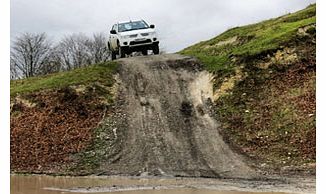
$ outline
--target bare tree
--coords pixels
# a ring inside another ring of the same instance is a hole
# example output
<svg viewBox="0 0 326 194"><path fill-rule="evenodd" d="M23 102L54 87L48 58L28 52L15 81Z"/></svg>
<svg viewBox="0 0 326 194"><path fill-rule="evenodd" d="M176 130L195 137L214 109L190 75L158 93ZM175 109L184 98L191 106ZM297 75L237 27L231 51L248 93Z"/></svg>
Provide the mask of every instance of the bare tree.
<svg viewBox="0 0 326 194"><path fill-rule="evenodd" d="M10 79L12 80L21 78L20 77L20 76L13 60L11 58L10 63Z"/></svg>
<svg viewBox="0 0 326 194"><path fill-rule="evenodd" d="M102 33L94 33L92 39L83 34L73 34L65 37L53 47L45 33L39 34L24 33L16 38L13 42L11 49L11 79L14 79L46 74L66 70L70 70L96 63L107 61L109 57L109 52L107 51L105 35Z"/></svg>
<svg viewBox="0 0 326 194"><path fill-rule="evenodd" d="M109 58L109 53L106 44L106 39L104 33L95 33L94 35L93 33L93 38L90 42L89 40L88 49L88 50L90 53L92 61L92 63L97 63L107 61Z"/></svg>
<svg viewBox="0 0 326 194"><path fill-rule="evenodd" d="M88 37L82 34L72 34L72 35L64 37L59 43L57 47L56 48L56 52L59 57L61 63L64 70L70 70L76 68L77 68L88 65L92 63L91 55L88 48L91 41Z"/></svg>
<svg viewBox="0 0 326 194"><path fill-rule="evenodd" d="M15 74L15 76L24 77L30 77L41 74L47 72L40 72L42 66L47 65L47 63L51 54L51 44L47 37L45 33L38 34L24 33L16 38L13 42L11 49L11 72Z"/></svg>
<svg viewBox="0 0 326 194"><path fill-rule="evenodd" d="M43 65L40 66L38 73L38 75L43 75L51 73L59 72L62 69L60 61L57 54L56 53L55 49L52 49L48 56L47 60L44 61Z"/></svg>

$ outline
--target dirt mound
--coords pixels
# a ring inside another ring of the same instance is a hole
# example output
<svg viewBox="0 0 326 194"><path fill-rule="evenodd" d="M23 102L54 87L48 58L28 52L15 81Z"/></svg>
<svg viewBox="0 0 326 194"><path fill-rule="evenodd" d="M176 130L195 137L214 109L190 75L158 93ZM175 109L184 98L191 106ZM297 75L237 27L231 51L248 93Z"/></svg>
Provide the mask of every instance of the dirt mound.
<svg viewBox="0 0 326 194"><path fill-rule="evenodd" d="M111 154L115 159L109 160L100 167L103 174L154 175L222 177L236 177L247 178L254 177L255 173L243 160L240 156L230 150L223 140L219 133L219 125L213 118L210 110L213 93L213 87L210 81L212 76L206 71L202 71L200 63L194 59L176 55L162 55L160 56L138 57L120 60L119 78L120 82L120 101L124 103L121 106L125 116L121 118L125 121L115 129L119 143L111 150L118 150Z"/></svg>
<svg viewBox="0 0 326 194"><path fill-rule="evenodd" d="M33 172L74 174L79 175L85 173L115 175L151 175L229 178L256 178L256 172L247 165L242 157L232 151L221 137L219 124L214 118L212 98L213 94L212 75L202 69L202 65L195 59L178 55L162 55L130 58L117 61L120 64L116 81L118 94L115 98L115 105L111 105L106 118L102 121L104 109L103 99L98 96L96 92L88 91L78 92L78 89L70 87L54 91L45 91L24 96L25 101L20 100L12 105L11 126L11 169L16 172ZM26 106L32 102L33 106Z"/></svg>

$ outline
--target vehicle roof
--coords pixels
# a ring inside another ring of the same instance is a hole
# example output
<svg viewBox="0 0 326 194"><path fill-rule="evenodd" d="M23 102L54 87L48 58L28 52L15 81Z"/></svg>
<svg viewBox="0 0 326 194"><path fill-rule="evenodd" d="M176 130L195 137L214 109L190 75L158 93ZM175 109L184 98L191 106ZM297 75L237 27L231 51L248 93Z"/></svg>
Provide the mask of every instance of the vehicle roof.
<svg viewBox="0 0 326 194"><path fill-rule="evenodd" d="M143 21L145 22L143 19L139 19L135 20L129 20L116 22L116 24L126 23L130 22L134 22ZM146 23L147 23L148 22L146 22Z"/></svg>

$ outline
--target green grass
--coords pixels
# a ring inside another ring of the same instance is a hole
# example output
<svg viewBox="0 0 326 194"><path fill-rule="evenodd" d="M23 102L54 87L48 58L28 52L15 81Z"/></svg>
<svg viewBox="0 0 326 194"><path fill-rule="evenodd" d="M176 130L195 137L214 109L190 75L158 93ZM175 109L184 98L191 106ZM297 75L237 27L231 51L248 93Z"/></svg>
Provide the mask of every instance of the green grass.
<svg viewBox="0 0 326 194"><path fill-rule="evenodd" d="M262 54L274 51L274 50L296 38L296 35L299 28L316 23L316 18L315 14L316 10L316 5L311 5L303 10L274 19L267 20L259 23L231 29L212 39L207 41L204 41L180 51L181 54L194 56L200 59L204 64L207 70L224 75L224 73L229 74L231 70L229 66L249 57L253 58ZM227 40L233 37L237 37L237 41L233 43L225 45L217 45L219 42ZM232 61L235 56L237 60Z"/></svg>
<svg viewBox="0 0 326 194"><path fill-rule="evenodd" d="M108 86L112 85L114 81L112 75L116 71L117 67L117 63L113 62L104 62L106 63L97 64L85 67L66 72L55 73L44 76L33 77L25 79L11 81L10 86L10 93L11 97L15 97L18 94L25 94L35 92L42 90L53 89L57 89L72 85L81 85L90 83L99 82L104 85Z"/></svg>

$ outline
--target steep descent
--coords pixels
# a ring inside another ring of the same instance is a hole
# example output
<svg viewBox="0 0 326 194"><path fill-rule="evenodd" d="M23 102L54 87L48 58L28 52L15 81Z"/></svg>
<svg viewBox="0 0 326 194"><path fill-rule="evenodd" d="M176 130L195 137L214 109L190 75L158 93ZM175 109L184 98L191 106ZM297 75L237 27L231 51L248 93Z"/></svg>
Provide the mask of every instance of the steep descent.
<svg viewBox="0 0 326 194"><path fill-rule="evenodd" d="M219 133L219 123L211 117L210 107L213 90L211 82L211 75L201 69L201 65L196 59L173 54L159 56L139 57L120 60L119 74L120 92L123 103L122 107L125 117L124 126L117 129L118 139L121 144L114 160L109 161L105 166L105 174L155 175L192 176L239 178L253 178L256 173L244 162L242 157L233 152L223 140Z"/></svg>

